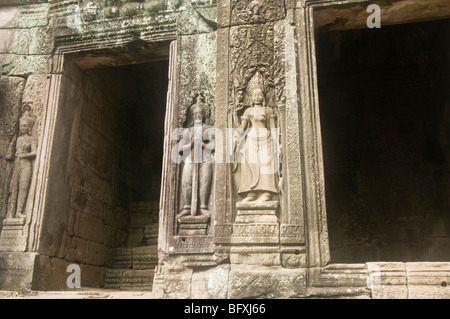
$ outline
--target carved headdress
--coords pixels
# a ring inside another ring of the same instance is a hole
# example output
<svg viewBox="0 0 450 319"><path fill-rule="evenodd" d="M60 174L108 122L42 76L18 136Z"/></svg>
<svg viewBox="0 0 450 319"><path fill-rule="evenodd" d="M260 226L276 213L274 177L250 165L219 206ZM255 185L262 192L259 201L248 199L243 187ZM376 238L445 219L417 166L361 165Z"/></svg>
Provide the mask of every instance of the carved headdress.
<svg viewBox="0 0 450 319"><path fill-rule="evenodd" d="M34 119L31 115L29 110L26 110L20 119L19 118L20 123L26 123L28 124L30 129L33 127L34 123Z"/></svg>
<svg viewBox="0 0 450 319"><path fill-rule="evenodd" d="M258 70L253 76L248 83L247 87L247 91L249 95L250 94L254 91L253 90L257 88L262 90L262 91L265 95L264 85L264 81L262 76L260 72Z"/></svg>
<svg viewBox="0 0 450 319"><path fill-rule="evenodd" d="M33 116L31 114L31 106L32 102L30 101L26 101L28 102L23 102L23 114L21 118L19 120L20 123L25 123L25 122L29 125L30 129L31 129L34 124L35 121Z"/></svg>

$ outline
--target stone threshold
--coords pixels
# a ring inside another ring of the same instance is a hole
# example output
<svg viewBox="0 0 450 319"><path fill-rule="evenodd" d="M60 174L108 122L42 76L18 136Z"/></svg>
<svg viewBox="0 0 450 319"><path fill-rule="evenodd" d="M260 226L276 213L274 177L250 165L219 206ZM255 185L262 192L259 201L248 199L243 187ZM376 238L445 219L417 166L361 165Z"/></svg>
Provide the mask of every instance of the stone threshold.
<svg viewBox="0 0 450 319"><path fill-rule="evenodd" d="M308 293L310 297L322 298L338 298L342 297L353 298L394 299L446 299L450 298L450 262L368 262L363 264L331 264L325 267L317 268L311 268L309 272L310 278L310 283L308 289Z"/></svg>
<svg viewBox="0 0 450 319"><path fill-rule="evenodd" d="M150 291L123 291L106 289L82 287L81 289L66 291L31 291L23 292L3 290L0 291L0 299L155 299Z"/></svg>

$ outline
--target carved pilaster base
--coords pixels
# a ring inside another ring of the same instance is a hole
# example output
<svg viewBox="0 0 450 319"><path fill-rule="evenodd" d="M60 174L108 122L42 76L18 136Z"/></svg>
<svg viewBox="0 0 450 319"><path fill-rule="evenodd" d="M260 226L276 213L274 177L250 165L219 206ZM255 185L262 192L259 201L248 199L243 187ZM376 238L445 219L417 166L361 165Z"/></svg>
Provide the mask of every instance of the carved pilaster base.
<svg viewBox="0 0 450 319"><path fill-rule="evenodd" d="M16 251L25 251L26 249L27 236L24 233L25 218L8 218L3 221L3 227L2 231L0 235L0 251L7 251L11 252Z"/></svg>
<svg viewBox="0 0 450 319"><path fill-rule="evenodd" d="M233 232L231 236L230 261L233 264L265 265L265 266L274 265L280 265L281 261L280 257L279 238L279 223L276 213L278 206L278 201L256 202L238 202L236 206L238 208L236 219L233 225Z"/></svg>

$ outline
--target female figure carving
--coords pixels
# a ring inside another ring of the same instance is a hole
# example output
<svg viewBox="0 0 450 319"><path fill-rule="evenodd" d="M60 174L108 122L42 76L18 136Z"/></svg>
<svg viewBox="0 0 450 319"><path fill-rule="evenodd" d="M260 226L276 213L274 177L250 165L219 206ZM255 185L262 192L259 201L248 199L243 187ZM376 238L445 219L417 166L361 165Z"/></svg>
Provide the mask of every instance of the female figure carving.
<svg viewBox="0 0 450 319"><path fill-rule="evenodd" d="M19 121L19 136L16 142L16 148L15 157L10 155L7 159L15 161L10 190L11 192L11 196L9 201L8 214L8 218L23 217L27 216L24 212L25 206L27 200L31 182L33 169L33 160L36 156L37 148L37 139L31 135L31 130L34 124L34 120L27 109Z"/></svg>
<svg viewBox="0 0 450 319"><path fill-rule="evenodd" d="M245 132L240 140L240 146L237 150L238 163L240 163L240 182L238 193L243 199L244 202L257 201L268 201L272 200L274 194L278 194L277 183L276 147L272 129L276 129L276 117L274 111L266 105L264 92L264 88L261 82L258 71L248 85L248 92L250 95L251 104L245 111L241 118L240 133ZM235 136L235 144L237 141L237 136Z"/></svg>

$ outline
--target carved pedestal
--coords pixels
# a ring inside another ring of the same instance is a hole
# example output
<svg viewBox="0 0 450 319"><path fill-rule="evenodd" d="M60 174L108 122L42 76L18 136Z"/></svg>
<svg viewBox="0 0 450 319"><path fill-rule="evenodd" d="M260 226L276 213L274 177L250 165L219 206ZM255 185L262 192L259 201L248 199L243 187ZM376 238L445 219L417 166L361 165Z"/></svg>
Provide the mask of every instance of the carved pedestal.
<svg viewBox="0 0 450 319"><path fill-rule="evenodd" d="M237 210L237 215L233 227L233 232L231 236L230 258L231 264L240 264L263 265L267 266L272 265L280 265L279 232L279 222L276 213L278 206L278 201L256 202L239 202L236 204Z"/></svg>
<svg viewBox="0 0 450 319"><path fill-rule="evenodd" d="M188 236L207 235L207 229L210 217L206 215L199 215L195 216L185 216L178 219L179 223L179 231L178 236Z"/></svg>
<svg viewBox="0 0 450 319"><path fill-rule="evenodd" d="M24 233L23 230L25 223L25 218L8 218L3 221L3 228L0 235L0 251L26 251L26 241L27 237Z"/></svg>

